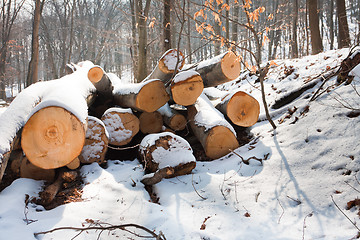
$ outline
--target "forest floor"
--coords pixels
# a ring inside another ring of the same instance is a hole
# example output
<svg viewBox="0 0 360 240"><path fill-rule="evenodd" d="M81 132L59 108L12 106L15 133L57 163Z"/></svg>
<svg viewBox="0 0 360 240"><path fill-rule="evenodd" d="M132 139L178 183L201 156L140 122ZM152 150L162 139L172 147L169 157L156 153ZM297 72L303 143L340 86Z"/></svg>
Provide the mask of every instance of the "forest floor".
<svg viewBox="0 0 360 240"><path fill-rule="evenodd" d="M261 105L260 121L246 131L249 141L228 155L212 161L198 161L193 174L164 180L154 186L154 191L159 199L158 203L151 202L149 195L140 181L144 174L143 168L137 159L109 160L104 168L95 163L80 168L82 179L81 197L47 211L40 205L25 201L27 194L30 199L37 197L43 186L44 182L21 178L14 181L0 193L0 239L145 239L122 229L76 231L72 229L65 229L35 236L36 233L62 227L80 227L134 224L145 227L157 235L161 233L169 240L198 239L210 240L253 239L350 239L357 236L358 230L353 224L359 223L358 206L360 201L356 201L360 191L360 126L360 117L356 109L360 109L360 76L355 76L352 84L335 86L336 77L330 78L324 86L329 89L310 103L311 98L321 84L320 78L337 66L348 55L349 49L341 49L299 59L278 60L272 65L265 81L265 90L272 117L277 126L275 131L265 119ZM245 72L237 80L218 86L220 90L228 91L239 89L252 95L262 104L260 89L255 77ZM127 229L140 235L150 235L142 230L131 226ZM295 93L299 96L289 101L284 101ZM0 113L6 109L0 107ZM243 160L249 160L246 165Z"/></svg>

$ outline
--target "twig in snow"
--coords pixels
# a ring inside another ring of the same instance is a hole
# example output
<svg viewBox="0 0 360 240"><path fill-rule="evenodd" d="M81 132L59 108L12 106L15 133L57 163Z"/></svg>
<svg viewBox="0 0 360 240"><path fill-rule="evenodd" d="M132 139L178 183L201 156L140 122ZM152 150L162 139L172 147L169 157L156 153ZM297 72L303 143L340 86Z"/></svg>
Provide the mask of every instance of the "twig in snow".
<svg viewBox="0 0 360 240"><path fill-rule="evenodd" d="M143 238L153 238L161 240L167 240L161 231L158 235L149 229L143 226L136 224L121 224L123 225L119 225L99 226L79 227L62 227L56 228L46 231L34 233L35 237L39 235L51 233L56 231L65 230L73 230L83 232L83 231L92 230L101 230L101 232L107 230L111 231L114 230L118 229L129 232L130 233L138 237ZM151 235L147 236L141 235L127 229L125 229L129 227L133 227L142 230L146 232Z"/></svg>
<svg viewBox="0 0 360 240"><path fill-rule="evenodd" d="M336 203L334 200L332 194L331 197L332 201L338 210L347 218L356 229L360 232L359 226L358 228L357 225L344 213Z"/></svg>
<svg viewBox="0 0 360 240"><path fill-rule="evenodd" d="M235 198L237 203L239 203L237 196L237 187L236 183L238 182L234 181L235 189Z"/></svg>
<svg viewBox="0 0 360 240"><path fill-rule="evenodd" d="M141 144L135 144L137 145L126 147L114 147L110 145L108 145L108 148L115 150L125 150L135 148L139 146Z"/></svg>
<svg viewBox="0 0 360 240"><path fill-rule="evenodd" d="M300 200L296 199L293 198L287 195L288 198L297 203L297 205L300 205L302 202Z"/></svg>
<svg viewBox="0 0 360 240"><path fill-rule="evenodd" d="M25 194L25 201L24 212L24 216L25 216L24 220L26 223L28 225L32 223L37 221L38 220L34 220L28 219L27 215L28 213L28 205L30 201L30 198L28 194Z"/></svg>
<svg viewBox="0 0 360 240"><path fill-rule="evenodd" d="M258 202L259 194L260 196L261 192L259 192L255 194L255 202Z"/></svg>
<svg viewBox="0 0 360 240"><path fill-rule="evenodd" d="M356 191L360 193L360 191L351 185L346 181L345 182L346 184Z"/></svg>
<svg viewBox="0 0 360 240"><path fill-rule="evenodd" d="M204 200L207 200L207 198L201 196L197 191L194 185L193 180L193 175L195 174L192 174L192 185L195 191L200 198Z"/></svg>
<svg viewBox="0 0 360 240"><path fill-rule="evenodd" d="M278 220L278 224L280 224L281 219L284 214L285 211L279 199L277 199L279 204L283 211Z"/></svg>
<svg viewBox="0 0 360 240"><path fill-rule="evenodd" d="M304 239L305 235L306 222L306 218L308 217L312 217L313 213L312 211L310 214L309 212L309 214L305 216L303 223L303 231L302 240L306 239L305 238Z"/></svg>

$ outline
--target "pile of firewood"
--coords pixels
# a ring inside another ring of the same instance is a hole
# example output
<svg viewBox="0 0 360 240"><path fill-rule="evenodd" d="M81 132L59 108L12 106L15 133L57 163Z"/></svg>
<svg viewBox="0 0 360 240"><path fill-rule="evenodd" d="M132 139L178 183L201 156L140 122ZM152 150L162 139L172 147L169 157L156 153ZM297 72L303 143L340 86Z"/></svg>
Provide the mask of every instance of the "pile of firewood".
<svg viewBox="0 0 360 240"><path fill-rule="evenodd" d="M242 91L214 93L205 90L237 78L240 73L240 64L236 55L232 52L227 52L208 60L195 64L184 66L184 58L181 52L171 49L164 54L151 74L140 83L123 84L115 74L105 73L102 68L87 61L67 66L68 75L56 80L36 83L21 92L0 119L0 125L4 121L8 111L16 113L21 101L28 101L27 109L21 112L21 119L11 134L10 146L0 157L0 182L7 165L15 173L22 177L46 180L58 184L65 179L64 170L56 174L56 170L65 167L76 170L82 164L97 162L101 164L104 162L108 146L124 148L135 144L133 138L140 133L143 137L138 143L139 160L143 163L146 174L142 180L145 185L155 184L162 179L190 173L197 164L189 142L175 133L187 129L200 142L207 157L213 160L222 157L239 146L233 125L248 127L256 123L259 115L259 104L254 98Z"/></svg>

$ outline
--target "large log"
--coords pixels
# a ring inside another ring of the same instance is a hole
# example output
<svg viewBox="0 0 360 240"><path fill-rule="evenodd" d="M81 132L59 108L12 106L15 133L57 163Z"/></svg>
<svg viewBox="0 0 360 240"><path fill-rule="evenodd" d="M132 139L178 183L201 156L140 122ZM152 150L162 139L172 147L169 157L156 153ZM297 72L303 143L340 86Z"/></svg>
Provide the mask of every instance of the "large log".
<svg viewBox="0 0 360 240"><path fill-rule="evenodd" d="M248 94L242 91L236 91L224 97L220 103L216 105L216 108L225 115L236 125L244 127L249 127L253 125L257 122L259 116L260 110L260 106L257 100Z"/></svg>
<svg viewBox="0 0 360 240"><path fill-rule="evenodd" d="M184 56L182 52L175 49L170 49L163 54L154 70L152 72L146 79L159 79L163 82L165 83L171 79L171 78L174 74L176 66L177 64L177 70L176 72L183 67L185 61L184 60Z"/></svg>
<svg viewBox="0 0 360 240"><path fill-rule="evenodd" d="M73 114L63 108L55 106L49 106L41 109L31 116L23 128L21 142L22 148L29 161L36 166L45 169L52 169L61 167L67 165L81 153L85 140L85 133L86 129L84 124Z"/></svg>
<svg viewBox="0 0 360 240"><path fill-rule="evenodd" d="M226 82L236 79L240 74L240 63L236 54L231 51L224 53L207 60L201 62L184 68L184 70L187 69L192 68L200 74L203 81L204 87L213 87Z"/></svg>
<svg viewBox="0 0 360 240"><path fill-rule="evenodd" d="M196 100L200 95L204 89L204 85L201 77L199 73L193 70L190 70L177 73L171 82L170 87L171 96L174 102L180 105L187 106L194 104Z"/></svg>
<svg viewBox="0 0 360 240"><path fill-rule="evenodd" d="M151 112L155 111L166 103L170 98L167 92L163 83L159 80L154 79L150 80L144 81L140 83L126 84L117 84L114 88L113 95L114 93L114 104L124 108L131 108L140 111Z"/></svg>
<svg viewBox="0 0 360 240"><path fill-rule="evenodd" d="M104 162L106 153L108 148L109 136L104 124L101 120L95 117L89 116L88 119L88 127L86 132L86 136L85 143L83 147L82 151L79 157L81 163L85 163L89 164L95 162L101 164Z"/></svg>
<svg viewBox="0 0 360 240"><path fill-rule="evenodd" d="M24 157L21 162L20 169L20 177L24 178L28 178L36 180L44 180L50 182L54 181L55 175L55 170L53 169L46 169L40 168L34 165L25 157Z"/></svg>
<svg viewBox="0 0 360 240"><path fill-rule="evenodd" d="M184 115L181 114L175 110L170 107L168 103L165 104L165 105L158 109L158 112L163 116L163 120L166 125L172 129L172 130L177 131L185 129L187 122L187 120Z"/></svg>
<svg viewBox="0 0 360 240"><path fill-rule="evenodd" d="M157 111L153 112L145 112L141 113L139 117L140 125L140 131L145 134L154 133L158 133L162 131L163 123L163 119L161 114Z"/></svg>
<svg viewBox="0 0 360 240"><path fill-rule="evenodd" d="M149 185L157 183L163 178L169 178L190 173L196 165L196 160L192 152L191 146L186 140L181 137L169 132L163 132L165 133L151 134L144 137L139 146L139 152L141 156L141 161L144 166L146 173L155 173L154 175L146 176L142 181L144 184Z"/></svg>
<svg viewBox="0 0 360 240"><path fill-rule="evenodd" d="M104 114L101 119L105 125L105 127L109 134L109 143L116 146L122 146L128 144L132 139L139 131L139 127L140 123L138 118L133 114L131 109L127 109L116 107L114 107L107 110Z"/></svg>
<svg viewBox="0 0 360 240"><path fill-rule="evenodd" d="M188 107L188 117L189 123L194 134L202 145L205 151L206 156L210 158L215 159L219 158L229 153L233 150L240 146L236 137L236 133L232 126L228 123L222 114L216 109L203 93L198 99L194 105Z"/></svg>

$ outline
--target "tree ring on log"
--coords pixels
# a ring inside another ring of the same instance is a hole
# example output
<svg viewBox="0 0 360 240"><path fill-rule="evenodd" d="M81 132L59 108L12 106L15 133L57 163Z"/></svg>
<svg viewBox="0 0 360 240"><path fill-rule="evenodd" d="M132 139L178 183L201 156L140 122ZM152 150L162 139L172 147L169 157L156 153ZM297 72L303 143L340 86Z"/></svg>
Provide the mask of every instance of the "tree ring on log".
<svg viewBox="0 0 360 240"><path fill-rule="evenodd" d="M246 92L239 91L234 94L228 102L226 111L229 118L233 123L239 126L245 127L249 127L253 125L257 122L259 116L260 110L260 106L257 100L248 94L244 93Z"/></svg>
<svg viewBox="0 0 360 240"><path fill-rule="evenodd" d="M33 115L32 115L23 128L21 142L22 147L25 154L31 163L38 167L45 169L52 169L61 167L67 165L79 155L83 147L85 140L85 131L84 126L78 118L68 111L60 107L51 106L41 109Z"/></svg>
<svg viewBox="0 0 360 240"><path fill-rule="evenodd" d="M98 83L102 78L104 74L104 72L102 68L98 66L95 66L90 69L89 69L88 73L88 77L90 81L94 84L94 83Z"/></svg>
<svg viewBox="0 0 360 240"><path fill-rule="evenodd" d="M236 54L231 51L230 51L222 58L221 63L221 67L222 71L226 77L227 78L230 80L234 80L235 79L239 76L241 68L240 63Z"/></svg>

